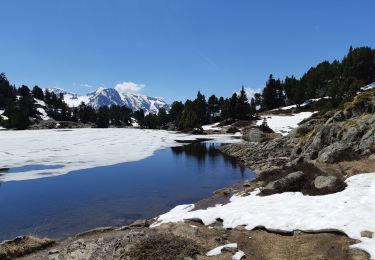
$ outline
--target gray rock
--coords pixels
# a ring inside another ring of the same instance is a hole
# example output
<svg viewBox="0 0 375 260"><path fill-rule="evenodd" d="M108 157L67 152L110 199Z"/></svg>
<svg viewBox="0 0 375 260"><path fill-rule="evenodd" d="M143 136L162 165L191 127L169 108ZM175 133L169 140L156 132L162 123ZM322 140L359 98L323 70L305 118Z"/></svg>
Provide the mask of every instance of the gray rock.
<svg viewBox="0 0 375 260"><path fill-rule="evenodd" d="M333 176L317 176L314 181L314 185L316 189L331 189L335 187L337 183L338 180L337 177Z"/></svg>
<svg viewBox="0 0 375 260"><path fill-rule="evenodd" d="M345 116L343 112L341 111L337 112L331 117L331 118L327 120L327 124L331 123L332 122L338 122L343 121L345 120Z"/></svg>
<svg viewBox="0 0 375 260"><path fill-rule="evenodd" d="M255 142L259 143L264 141L266 140L266 136L259 128L255 127L249 127L251 128L247 128L243 131L243 135L242 138L246 141L251 142Z"/></svg>
<svg viewBox="0 0 375 260"><path fill-rule="evenodd" d="M370 160L375 160L375 154L371 154L368 158Z"/></svg>
<svg viewBox="0 0 375 260"><path fill-rule="evenodd" d="M59 250L57 249L52 249L47 253L52 254L58 254L59 252Z"/></svg>
<svg viewBox="0 0 375 260"><path fill-rule="evenodd" d="M131 224L128 226L133 227L149 227L149 223L148 220L137 220L135 221Z"/></svg>
<svg viewBox="0 0 375 260"><path fill-rule="evenodd" d="M239 132L241 131L237 128L235 127L231 127L227 129L226 132L226 133L231 134L233 134Z"/></svg>
<svg viewBox="0 0 375 260"><path fill-rule="evenodd" d="M318 160L322 162L328 163L332 163L336 162L341 161L346 158L350 157L352 152L350 143L340 142L336 142L332 144L321 150L318 154Z"/></svg>
<svg viewBox="0 0 375 260"><path fill-rule="evenodd" d="M366 151L370 150L375 147L375 127L373 128L368 130L363 136L360 141L358 148L362 151Z"/></svg>
<svg viewBox="0 0 375 260"><path fill-rule="evenodd" d="M187 218L189 219L184 219L185 221L189 221L204 225L203 221L201 220L203 219L197 218Z"/></svg>
<svg viewBox="0 0 375 260"><path fill-rule="evenodd" d="M233 191L233 189L231 188L222 188L224 189L220 189L213 192L214 195L222 196L225 195L230 195Z"/></svg>
<svg viewBox="0 0 375 260"><path fill-rule="evenodd" d="M372 238L373 236L373 232L369 231L361 231L361 237L363 237Z"/></svg>
<svg viewBox="0 0 375 260"><path fill-rule="evenodd" d="M262 191L262 193L266 195L271 194L278 193L295 190L299 185L299 182L303 179L304 175L305 174L301 171L297 171L289 174L282 178L275 181L273 181L267 184Z"/></svg>

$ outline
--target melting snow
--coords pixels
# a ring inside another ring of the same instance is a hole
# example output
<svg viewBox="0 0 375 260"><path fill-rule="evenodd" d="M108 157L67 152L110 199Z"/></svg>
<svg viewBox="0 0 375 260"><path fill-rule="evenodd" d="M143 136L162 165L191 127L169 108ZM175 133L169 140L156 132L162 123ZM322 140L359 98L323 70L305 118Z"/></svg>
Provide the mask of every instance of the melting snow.
<svg viewBox="0 0 375 260"><path fill-rule="evenodd" d="M215 130L219 131L223 128L222 127L218 127L218 125L221 123L219 122L217 123L212 124L208 125L204 125L202 126L203 130Z"/></svg>
<svg viewBox="0 0 375 260"><path fill-rule="evenodd" d="M47 115L47 114L44 108L37 108L37 110L40 114L40 116L42 120L47 120L51 118Z"/></svg>
<svg viewBox="0 0 375 260"><path fill-rule="evenodd" d="M322 99L329 99L331 98L327 96L325 97L319 98L307 100L307 101L301 104L300 103L300 107L304 107L311 103L316 102ZM275 109L271 110L273 111L282 110L288 110L294 108L298 107L296 106L298 105L291 105L289 106L282 107Z"/></svg>
<svg viewBox="0 0 375 260"><path fill-rule="evenodd" d="M4 115L1 115L6 111L4 110L0 110L0 117L5 120L8 120L8 117Z"/></svg>
<svg viewBox="0 0 375 260"><path fill-rule="evenodd" d="M361 88L364 92L365 91L370 90L375 88L375 82L372 83L366 86Z"/></svg>
<svg viewBox="0 0 375 260"><path fill-rule="evenodd" d="M36 130L14 131L5 131L0 134L0 168L10 168L28 165L63 165L63 167L58 169L50 169L23 171L24 172L3 173L0 177L0 181L10 181L41 178L65 174L71 171L115 164L120 163L140 160L150 156L157 150L168 147L182 145L181 143L176 143L175 140L186 141L201 138L210 138L215 142L239 142L241 139L233 139L233 135L190 135L179 133L157 130L146 130L126 128L111 128L107 129L84 129L62 130Z"/></svg>
<svg viewBox="0 0 375 260"><path fill-rule="evenodd" d="M240 250L237 252L232 256L232 260L241 260L245 255L246 254L242 251Z"/></svg>
<svg viewBox="0 0 375 260"><path fill-rule="evenodd" d="M306 196L299 192L289 192L267 196L257 196L259 190L253 192L247 196L233 196L228 204L209 208L205 210L197 210L193 211L195 205L179 205L167 213L160 216L157 221L152 227L169 222L178 222L187 219L200 218L206 226L215 222L217 218L223 219L223 228L233 228L240 225L245 225L247 230L251 230L258 226L263 226L271 230L294 231L294 230L315 231L340 230L352 238L361 241L351 247L358 248L366 251L370 254L372 259L375 259L375 238L361 237L361 231L370 231L375 233L375 221L374 217L375 209L375 173L369 173L352 176L346 180L347 186L345 190L337 193L320 196Z"/></svg>
<svg viewBox="0 0 375 260"><path fill-rule="evenodd" d="M237 243L229 243L231 244L227 244L222 246L217 247L213 249L206 253L208 254L205 255L210 256L215 256L221 254L221 250L225 248L237 248Z"/></svg>
<svg viewBox="0 0 375 260"><path fill-rule="evenodd" d="M256 125L261 125L264 117L267 119L267 123L270 128L275 132L277 133L281 133L282 135L286 135L293 129L297 127L299 123L305 119L310 117L315 112L301 112L296 114L290 115L265 115L262 119L257 121Z"/></svg>

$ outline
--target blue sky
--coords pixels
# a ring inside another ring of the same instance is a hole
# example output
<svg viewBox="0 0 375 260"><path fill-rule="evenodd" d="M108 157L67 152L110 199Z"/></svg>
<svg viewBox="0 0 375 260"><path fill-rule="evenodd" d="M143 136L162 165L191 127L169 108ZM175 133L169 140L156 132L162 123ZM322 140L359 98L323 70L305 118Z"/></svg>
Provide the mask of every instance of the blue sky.
<svg viewBox="0 0 375 260"><path fill-rule="evenodd" d="M24 84L31 86L37 84L42 87L60 87L70 91L84 93L92 91L98 86L113 87L122 82L133 82L137 84L122 84L124 88L140 89L143 94L163 97L168 101L193 98L199 89L207 95L212 94L228 96L243 85L250 88L261 88L271 72L278 78L293 74L299 76L309 68L325 59L331 60L343 57L350 45L375 47L375 0L305 0L264 1L236 0L232 1L204 0L68 0L61 1L41 0L3 0L1 4L0 71L5 72L10 81L17 85Z"/></svg>

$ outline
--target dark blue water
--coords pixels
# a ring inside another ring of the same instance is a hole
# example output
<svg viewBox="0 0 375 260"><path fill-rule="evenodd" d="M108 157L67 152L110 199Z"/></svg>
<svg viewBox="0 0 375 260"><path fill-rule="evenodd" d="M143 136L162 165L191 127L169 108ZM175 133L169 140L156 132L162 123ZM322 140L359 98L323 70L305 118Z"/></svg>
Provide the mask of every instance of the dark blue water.
<svg viewBox="0 0 375 260"><path fill-rule="evenodd" d="M61 238L99 226L119 226L128 224L137 219L154 217L169 210L178 204L191 203L211 195L214 190L232 185L238 180L251 179L254 175L250 170L242 168L233 161L225 157L216 149L218 145L212 144L192 144L186 146L161 150L151 157L137 162L126 163L77 171L62 176L22 181L0 183L0 240L12 238L19 235L34 235ZM32 165L31 170L39 166Z"/></svg>

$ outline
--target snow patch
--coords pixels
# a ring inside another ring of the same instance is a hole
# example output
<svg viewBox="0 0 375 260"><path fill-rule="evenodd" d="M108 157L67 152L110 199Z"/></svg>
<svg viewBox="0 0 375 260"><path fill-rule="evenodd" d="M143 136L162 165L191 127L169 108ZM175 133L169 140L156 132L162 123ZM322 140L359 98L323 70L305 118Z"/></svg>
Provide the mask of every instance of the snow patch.
<svg viewBox="0 0 375 260"><path fill-rule="evenodd" d="M245 255L246 254L242 251L240 250L237 252L232 256L232 260L241 260Z"/></svg>
<svg viewBox="0 0 375 260"><path fill-rule="evenodd" d="M139 123L138 122L135 118L131 118L131 125L134 127L139 127Z"/></svg>
<svg viewBox="0 0 375 260"><path fill-rule="evenodd" d="M361 90L365 91L370 90L375 88L375 82L372 83L366 86L361 88Z"/></svg>
<svg viewBox="0 0 375 260"><path fill-rule="evenodd" d="M202 128L202 129L206 131L207 130L219 131L222 130L222 127L218 127L218 125L221 123L219 122L216 123L207 125L203 125Z"/></svg>
<svg viewBox="0 0 375 260"><path fill-rule="evenodd" d="M375 232L375 223L374 219L375 205L375 173L368 173L352 176L346 180L347 186L345 190L337 193L319 196L308 196L298 192L288 192L266 196L258 196L259 189L246 196L235 195L231 197L230 202L226 205L210 207L210 208L193 211L195 205L180 205L159 217L152 227L158 226L163 223L184 221L184 219L188 219L197 218L202 220L205 225L209 225L215 222L217 218L223 219L223 228L234 228L243 224L247 230L251 230L258 226L263 226L271 230L288 231L290 232L295 230L314 231L340 230L352 238L361 241L350 247L361 249L366 251L371 255L371 259L375 259L375 238L371 238L361 237L361 231L368 231Z"/></svg>
<svg viewBox="0 0 375 260"><path fill-rule="evenodd" d="M2 114L6 111L4 110L0 110L0 118L2 118L4 120L8 120L8 117Z"/></svg>
<svg viewBox="0 0 375 260"><path fill-rule="evenodd" d="M40 114L41 119L44 120L49 120L50 118L47 114L44 108L39 107L38 109L37 107L37 110Z"/></svg>
<svg viewBox="0 0 375 260"><path fill-rule="evenodd" d="M237 248L237 243L231 243L229 244L228 244L221 246L215 248L206 253L206 256L213 256L220 255L222 250L222 249L227 248Z"/></svg>
<svg viewBox="0 0 375 260"><path fill-rule="evenodd" d="M283 135L287 135L291 130L297 127L300 122L314 114L316 112L301 112L296 114L290 115L266 115L256 122L257 125L261 125L263 122L263 118L266 118L268 126L275 132Z"/></svg>
<svg viewBox="0 0 375 260"><path fill-rule="evenodd" d="M325 97L313 99L310 99L299 105L300 107L304 107L314 102L316 102L323 99L329 99L331 98L327 96ZM284 110L288 110L294 108L295 108L298 106L296 105L292 105L288 106L277 108L270 111Z"/></svg>
<svg viewBox="0 0 375 260"><path fill-rule="evenodd" d="M109 165L140 160L151 156L156 150L174 146L180 146L185 141L207 138L213 139L209 142L220 142L224 143L239 142L241 139L233 139L234 135L192 135L160 130L147 130L131 128L92 129L41 130L5 131L0 134L0 168L10 168L28 165L63 165L63 167L56 169L50 169L23 171L22 172L4 173L0 176L0 182L42 178L60 175L77 170ZM180 140L179 144L174 140ZM24 148L27 143L27 149Z"/></svg>
<svg viewBox="0 0 375 260"><path fill-rule="evenodd" d="M36 104L41 106L44 107L46 106L45 102L42 100L41 100L34 98L34 100Z"/></svg>

